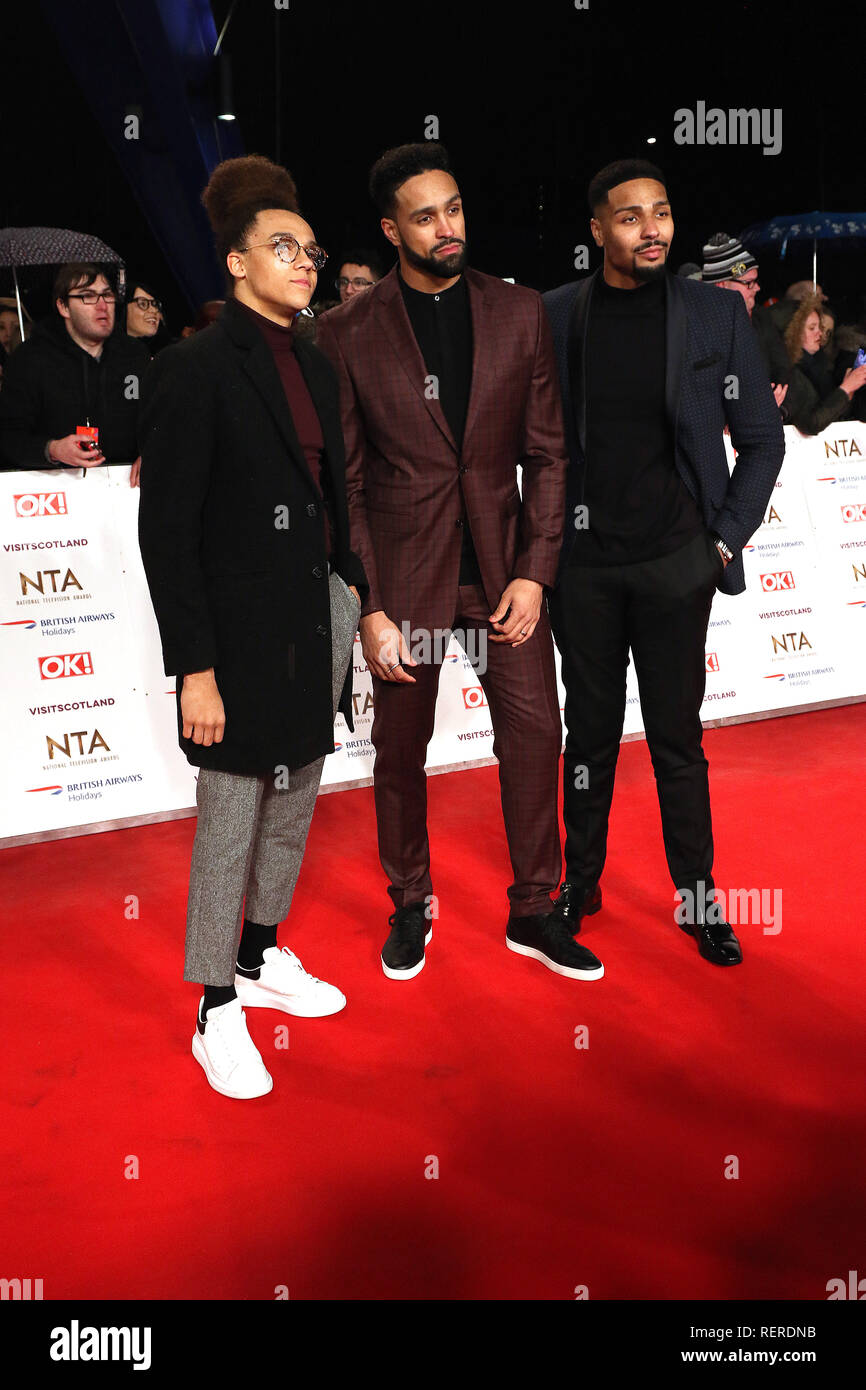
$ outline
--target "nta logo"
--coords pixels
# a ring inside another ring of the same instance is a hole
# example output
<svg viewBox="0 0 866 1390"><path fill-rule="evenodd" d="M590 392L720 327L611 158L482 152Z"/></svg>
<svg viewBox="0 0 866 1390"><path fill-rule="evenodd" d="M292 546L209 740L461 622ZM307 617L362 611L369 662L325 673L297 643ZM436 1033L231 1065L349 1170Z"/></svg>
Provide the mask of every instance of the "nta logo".
<svg viewBox="0 0 866 1390"><path fill-rule="evenodd" d="M855 456L862 457L862 452L855 439L841 439L832 441L824 440L825 457L836 457L849 458Z"/></svg>
<svg viewBox="0 0 866 1390"><path fill-rule="evenodd" d="M92 734L87 731L71 731L64 734L62 740L46 735L46 743L49 760L53 760L56 753L69 757L91 755L99 748L107 752L111 751L109 746L99 730L95 729ZM77 740L77 752L72 746L70 740ZM85 739L89 741L85 747Z"/></svg>
<svg viewBox="0 0 866 1390"><path fill-rule="evenodd" d="M791 632L778 636L772 635L773 650L774 654L780 651L790 654L806 649L812 650L811 644L803 631L799 633Z"/></svg>
<svg viewBox="0 0 866 1390"><path fill-rule="evenodd" d="M67 568L59 588L57 578L63 571L59 569L36 570L37 579L19 571L19 576L22 595L26 595L30 587L43 594L46 592L46 578L49 582L48 593L65 593L67 588L73 587L83 592L82 587L71 569Z"/></svg>
<svg viewBox="0 0 866 1390"><path fill-rule="evenodd" d="M15 514L20 517L35 517L63 515L67 514L66 494L62 492L48 492L13 495Z"/></svg>

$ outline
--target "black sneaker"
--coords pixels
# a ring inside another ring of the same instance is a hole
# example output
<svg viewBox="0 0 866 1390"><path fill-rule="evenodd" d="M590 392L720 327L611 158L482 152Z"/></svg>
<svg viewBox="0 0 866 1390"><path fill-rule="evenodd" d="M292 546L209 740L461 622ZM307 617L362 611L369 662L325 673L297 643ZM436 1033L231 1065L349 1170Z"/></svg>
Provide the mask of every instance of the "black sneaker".
<svg viewBox="0 0 866 1390"><path fill-rule="evenodd" d="M554 913L567 924L572 935L578 935L583 917L597 913L602 907L602 893L598 882L592 889L584 889L580 884L566 879L561 885L559 893L553 907Z"/></svg>
<svg viewBox="0 0 866 1390"><path fill-rule="evenodd" d="M586 980L599 979L604 975L604 966L593 953L573 940L571 926L553 911L548 915L534 915L509 919L506 932L506 944L509 950L540 961L554 972L567 977Z"/></svg>
<svg viewBox="0 0 866 1390"><path fill-rule="evenodd" d="M388 920L392 929L381 953L382 968L387 978L400 980L413 978L423 969L425 962L425 946L432 940L432 923L425 915L425 902L408 904L398 909Z"/></svg>

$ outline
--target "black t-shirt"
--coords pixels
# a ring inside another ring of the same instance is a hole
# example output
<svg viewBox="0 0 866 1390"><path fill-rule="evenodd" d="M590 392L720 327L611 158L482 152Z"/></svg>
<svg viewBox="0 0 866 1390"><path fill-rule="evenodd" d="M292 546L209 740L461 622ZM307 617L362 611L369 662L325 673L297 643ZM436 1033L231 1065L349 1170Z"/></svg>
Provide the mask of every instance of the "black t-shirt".
<svg viewBox="0 0 866 1390"><path fill-rule="evenodd" d="M467 288L463 276L452 286L435 294L415 290L398 277L410 322L428 373L437 377L439 401L459 452L462 444L471 386L473 345L471 315ZM464 508L459 578L459 584L480 584L481 575L468 521Z"/></svg>
<svg viewBox="0 0 866 1390"><path fill-rule="evenodd" d="M585 565L628 564L656 558L680 548L705 528L697 505L676 470L673 432L665 410L666 343L664 278L632 290L611 287L599 276L590 303L586 348L586 480L583 500L588 510L588 529L577 530L569 563ZM573 392L577 400L582 383L572 380ZM577 364L572 355L572 373Z"/></svg>

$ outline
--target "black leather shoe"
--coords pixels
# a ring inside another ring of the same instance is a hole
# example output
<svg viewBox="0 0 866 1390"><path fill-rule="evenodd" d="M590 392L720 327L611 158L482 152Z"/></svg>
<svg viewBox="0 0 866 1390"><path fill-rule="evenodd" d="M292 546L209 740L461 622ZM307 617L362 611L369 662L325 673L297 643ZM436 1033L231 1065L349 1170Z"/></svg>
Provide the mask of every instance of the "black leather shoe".
<svg viewBox="0 0 866 1390"><path fill-rule="evenodd" d="M597 913L602 907L602 893L598 882L592 889L582 889L579 884L566 880L561 884L559 894L553 906L553 913L567 925L573 935L578 935L583 917Z"/></svg>
<svg viewBox="0 0 866 1390"><path fill-rule="evenodd" d="M730 925L725 922L711 923L704 921L696 924L680 923L681 929L697 940L699 953L703 958L717 965L728 966L742 963L743 958L741 946Z"/></svg>
<svg viewBox="0 0 866 1390"><path fill-rule="evenodd" d="M382 968L388 979L412 979L423 969L425 962L425 947L432 938L432 922L425 915L425 902L416 902L400 907L388 920L392 929L381 953Z"/></svg>
<svg viewBox="0 0 866 1390"><path fill-rule="evenodd" d="M570 978L589 980L601 978L604 974L604 965L592 952L573 941L571 927L553 912L547 915L535 915L509 918L506 931L506 944L509 949L524 956L538 960L556 973Z"/></svg>

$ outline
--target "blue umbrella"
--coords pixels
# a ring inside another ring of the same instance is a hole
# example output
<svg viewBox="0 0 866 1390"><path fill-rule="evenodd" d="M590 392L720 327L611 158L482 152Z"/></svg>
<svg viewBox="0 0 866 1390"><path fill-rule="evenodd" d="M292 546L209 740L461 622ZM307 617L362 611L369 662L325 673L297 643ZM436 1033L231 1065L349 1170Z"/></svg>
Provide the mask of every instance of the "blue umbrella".
<svg viewBox="0 0 866 1390"><path fill-rule="evenodd" d="M813 284L817 284L817 242L822 241L833 242L838 248L850 249L866 240L866 213L835 213L814 211L810 213L775 217L764 222L753 224L740 234L740 241L749 248L774 247L778 249L780 258L784 259L790 242L812 241L813 254Z"/></svg>

